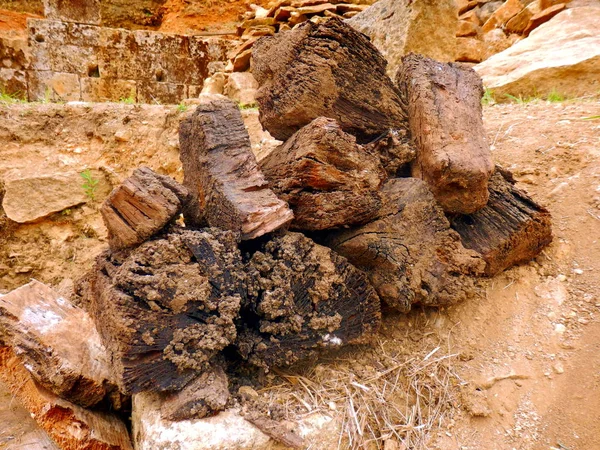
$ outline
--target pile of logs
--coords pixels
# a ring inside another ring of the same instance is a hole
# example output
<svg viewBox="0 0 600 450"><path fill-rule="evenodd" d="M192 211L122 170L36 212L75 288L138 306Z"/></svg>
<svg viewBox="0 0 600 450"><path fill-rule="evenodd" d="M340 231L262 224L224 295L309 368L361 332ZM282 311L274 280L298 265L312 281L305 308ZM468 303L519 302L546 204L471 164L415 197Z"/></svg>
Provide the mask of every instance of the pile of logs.
<svg viewBox="0 0 600 450"><path fill-rule="evenodd" d="M321 23L331 17L342 19L350 18L369 7L376 0L274 0L265 8L252 4L253 9L244 14L242 23L238 27L237 32L243 42L228 55L232 63L232 71L246 71L249 67L253 44L262 36L271 36L278 32L287 31L304 22L309 20L315 23Z"/></svg>
<svg viewBox="0 0 600 450"><path fill-rule="evenodd" d="M263 370L290 365L312 358L325 350L367 341L376 334L381 320L381 303L405 313L416 304L431 306L449 305L478 293L478 277L489 276L536 256L552 239L549 213L516 187L510 173L493 165L483 127L480 101L483 91L479 77L470 69L408 54L394 82L387 77L385 60L364 36L334 17L321 25L308 21L291 31L259 40L253 49L261 123L272 135L286 142L257 163L237 105L221 96L210 96L180 124L180 144L184 178L182 185L145 167L137 170L107 198L102 209L111 245L79 284L80 306L74 306L37 281L0 298L0 337L11 350L0 354L0 372L13 385L29 383L23 396L42 425L57 439L85 440L85 446L64 448L130 448L126 429L114 411L126 411L129 396L145 393L160 393L158 407L162 418L173 421L210 416L233 405L228 388L228 367L244 361ZM257 420L270 436L277 427L268 418ZM80 433L63 433L68 421L77 421Z"/></svg>

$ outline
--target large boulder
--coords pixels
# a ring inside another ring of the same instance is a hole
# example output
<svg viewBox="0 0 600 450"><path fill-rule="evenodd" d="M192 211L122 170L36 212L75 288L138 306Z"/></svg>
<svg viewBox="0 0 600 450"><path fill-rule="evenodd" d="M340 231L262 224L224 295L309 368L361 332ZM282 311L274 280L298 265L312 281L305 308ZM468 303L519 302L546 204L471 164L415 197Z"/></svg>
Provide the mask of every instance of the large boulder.
<svg viewBox="0 0 600 450"><path fill-rule="evenodd" d="M458 25L457 8L454 0L441 0L437 1L423 0L380 0L369 8L346 21L350 25L370 37L371 41L388 61L387 73L393 79L401 63L401 57L411 52L422 54L440 61L455 61L456 33Z"/></svg>
<svg viewBox="0 0 600 450"><path fill-rule="evenodd" d="M497 98L501 99L506 94L521 96L543 95L555 91L563 95L574 97L597 92L600 87L600 11L600 5L565 10L532 32L529 37L474 67L483 80L484 86L494 91Z"/></svg>

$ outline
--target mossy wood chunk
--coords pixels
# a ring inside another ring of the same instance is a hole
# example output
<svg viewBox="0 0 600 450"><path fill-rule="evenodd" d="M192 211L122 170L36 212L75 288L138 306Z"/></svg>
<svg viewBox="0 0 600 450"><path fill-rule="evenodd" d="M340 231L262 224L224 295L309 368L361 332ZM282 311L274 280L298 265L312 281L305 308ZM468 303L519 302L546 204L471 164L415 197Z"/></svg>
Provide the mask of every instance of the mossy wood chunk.
<svg viewBox="0 0 600 450"><path fill-rule="evenodd" d="M243 267L236 233L214 229L190 230L171 228L168 233L146 242L133 250L116 253L105 253L99 257L92 277L88 280L91 299L86 301L99 329L104 342L113 355L113 364L121 389L127 393L136 393L145 390L160 391L179 390L209 367L214 356L236 339L235 321L238 317L240 305L245 296Z"/></svg>
<svg viewBox="0 0 600 450"><path fill-rule="evenodd" d="M124 248L138 245L158 232L180 213L189 196L187 189L168 176L158 174L145 166L134 171L131 177L127 178L122 184L113 190L102 206L101 211L103 218L108 230L110 248L115 251Z"/></svg>
<svg viewBox="0 0 600 450"><path fill-rule="evenodd" d="M197 227L207 225L241 233L242 239L252 239L273 231L288 224L294 215L285 202L281 200L270 190L264 177L258 168L256 160L251 150L250 140L237 105L221 96L199 105L195 112L180 123L180 156L184 172L184 185L191 191L191 200L184 210L186 224Z"/></svg>
<svg viewBox="0 0 600 450"><path fill-rule="evenodd" d="M379 188L387 176L385 171L377 156L368 152L356 142L355 137L342 131L335 120L322 117L316 119L298 131L285 143L278 147L260 162L260 167L274 192L289 204L294 212L293 228L307 230L319 230L367 222L375 216L381 206Z"/></svg>
<svg viewBox="0 0 600 450"><path fill-rule="evenodd" d="M12 347L37 382L53 393L83 407L90 407L96 405L112 393L118 390L111 373L109 355L91 318L83 309L74 306L67 300L58 295L54 290L40 282L34 280L29 283L5 295L0 297L0 341Z"/></svg>
<svg viewBox="0 0 600 450"><path fill-rule="evenodd" d="M457 233L450 229L449 223L424 181L413 178L390 179L382 189L383 206L376 220L363 226L347 230L329 232L323 242L366 273L382 300L389 306L403 312L408 312L413 304L432 306L441 306L455 303L469 297L477 292L475 281L469 276L482 273L484 263L478 253L464 248Z"/></svg>
<svg viewBox="0 0 600 450"><path fill-rule="evenodd" d="M481 254L486 262L485 275L492 276L516 264L529 261L537 256L552 240L551 216L548 210L535 202L525 193L517 188L498 171L490 179L489 189L490 195L488 203L484 208L471 215L457 215L451 219L453 229L457 231L465 247L472 249Z"/></svg>
<svg viewBox="0 0 600 450"><path fill-rule="evenodd" d="M245 320L245 328L240 331L237 344L240 354L254 364L267 368L274 366L288 366L317 354L320 350L368 341L377 332L381 319L379 298L363 273L350 264L347 260L299 233L288 233L265 244L263 249L253 254L247 265L248 273L249 296L242 313Z"/></svg>
<svg viewBox="0 0 600 450"><path fill-rule="evenodd" d="M399 129L402 143L409 145L408 123L406 109L400 96L400 92L386 74L386 61L365 35L358 32L337 18L332 18L321 24L306 22L290 31L259 39L253 47L253 73L259 84L257 95L261 123L275 138L285 141L295 132L318 117L324 116L335 119L344 131L356 135L360 144L369 141L391 128Z"/></svg>
<svg viewBox="0 0 600 450"><path fill-rule="evenodd" d="M59 397L38 384L11 349L7 347L0 347L0 381L8 386L14 397L18 401L30 412L32 417L38 424L59 447L64 450L79 450L83 449L104 450L133 450L128 430L124 422L115 414L84 408ZM13 447L8 448L21 448L21 446ZM77 330L81 334L84 330Z"/></svg>
<svg viewBox="0 0 600 450"><path fill-rule="evenodd" d="M161 405L161 415L166 419L172 421L179 421L193 419L199 419L214 415L226 409L230 396L227 376L221 365L217 364L213 364L212 366L191 382L179 392L167 394Z"/></svg>
<svg viewBox="0 0 600 450"><path fill-rule="evenodd" d="M402 58L402 65L397 76L397 83L408 102L410 130L417 148L417 156L412 165L412 176L425 180L445 212L470 214L484 207L488 199L488 180L495 169L483 125L481 100L483 91L481 79L474 70L459 64L439 62L421 55L410 54Z"/></svg>

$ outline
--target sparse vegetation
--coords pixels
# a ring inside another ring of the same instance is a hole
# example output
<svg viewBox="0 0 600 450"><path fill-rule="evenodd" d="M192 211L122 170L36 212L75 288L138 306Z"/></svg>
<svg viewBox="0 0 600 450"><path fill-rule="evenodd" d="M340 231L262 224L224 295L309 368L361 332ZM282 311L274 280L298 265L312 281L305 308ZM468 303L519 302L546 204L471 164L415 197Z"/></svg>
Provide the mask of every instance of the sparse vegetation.
<svg viewBox="0 0 600 450"><path fill-rule="evenodd" d="M135 97L132 93L129 97L123 98L120 99L119 102L124 104L131 105L135 104Z"/></svg>
<svg viewBox="0 0 600 450"><path fill-rule="evenodd" d="M488 106L493 105L497 103L494 95L494 91L488 88L485 88L484 94L481 101L483 106Z"/></svg>
<svg viewBox="0 0 600 450"><path fill-rule="evenodd" d="M95 196L97 187L99 183L99 180L93 177L93 175L89 169L87 169L80 173L80 175L84 181L82 185L86 195L91 201L95 200Z"/></svg>
<svg viewBox="0 0 600 450"><path fill-rule="evenodd" d="M561 102L565 100L565 97L554 89L547 95L546 100L549 102Z"/></svg>
<svg viewBox="0 0 600 450"><path fill-rule="evenodd" d="M183 113L181 112L185 112L187 110L188 106L182 103L179 103L177 106L177 111Z"/></svg>
<svg viewBox="0 0 600 450"><path fill-rule="evenodd" d="M8 93L0 86L0 105L7 105L26 102L23 94L19 92L17 93Z"/></svg>
<svg viewBox="0 0 600 450"><path fill-rule="evenodd" d="M240 110L247 110L258 109L258 104L256 103L247 103L249 104L238 103L238 106Z"/></svg>

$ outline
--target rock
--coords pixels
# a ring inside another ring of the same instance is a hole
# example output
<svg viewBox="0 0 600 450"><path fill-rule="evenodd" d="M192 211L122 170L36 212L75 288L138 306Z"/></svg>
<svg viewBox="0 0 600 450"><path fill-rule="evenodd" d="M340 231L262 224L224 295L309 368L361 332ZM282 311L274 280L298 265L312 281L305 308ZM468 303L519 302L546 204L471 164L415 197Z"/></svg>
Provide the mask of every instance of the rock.
<svg viewBox="0 0 600 450"><path fill-rule="evenodd" d="M539 0L534 3L539 3L540 9L543 10L562 3L563 4L567 4L571 2L571 0Z"/></svg>
<svg viewBox="0 0 600 450"><path fill-rule="evenodd" d="M536 14L540 12L540 5L538 1L528 4L521 12L520 12L507 22L505 26L505 30L509 33L513 33L522 34L527 27L531 18Z"/></svg>
<svg viewBox="0 0 600 450"><path fill-rule="evenodd" d="M597 92L600 88L600 35L597 31L600 26L600 8L596 6L567 9L537 29L527 38L516 43L511 47L475 67L486 87L495 91L496 97L500 99L506 94L526 96L545 94L555 90L563 95L576 97Z"/></svg>
<svg viewBox="0 0 600 450"><path fill-rule="evenodd" d="M8 218L19 223L26 223L35 221L56 212L79 205L90 200L82 186L84 181L78 172L67 172L37 175L23 175L16 171L7 175L4 181L5 194L2 203L5 212Z"/></svg>
<svg viewBox="0 0 600 450"><path fill-rule="evenodd" d="M523 4L518 0L507 0L504 4L495 11L484 24L482 28L482 32L486 33L494 29L502 26L509 20L520 12L523 8Z"/></svg>
<svg viewBox="0 0 600 450"><path fill-rule="evenodd" d="M64 22L71 22L95 25L100 25L101 21L101 17L100 0L71 1L59 0L44 0L44 6L45 18L53 20L58 20Z"/></svg>
<svg viewBox="0 0 600 450"><path fill-rule="evenodd" d="M523 33L528 36L534 29L538 27L542 24L548 22L551 18L555 16L566 8L566 6L564 3L560 3L543 10L536 14L531 17L527 26Z"/></svg>
<svg viewBox="0 0 600 450"><path fill-rule="evenodd" d="M208 78L204 80L204 83L202 89L201 94L224 94L224 87L226 79L225 74L221 72L217 72Z"/></svg>
<svg viewBox="0 0 600 450"><path fill-rule="evenodd" d="M478 8L469 11L459 16L459 20L463 21L467 21L479 26L481 22L477 13L478 13Z"/></svg>
<svg viewBox="0 0 600 450"><path fill-rule="evenodd" d="M481 23L485 23L492 15L495 11L503 5L504 1L491 1L489 2L479 2L481 6L478 11L478 16Z"/></svg>
<svg viewBox="0 0 600 450"><path fill-rule="evenodd" d="M248 70L250 66L250 60L252 56L252 49L250 48L245 50L234 57L233 62L233 72L242 72Z"/></svg>
<svg viewBox="0 0 600 450"><path fill-rule="evenodd" d="M457 26L456 7L453 0L440 0L435 2L423 0L380 0L369 8L347 21L349 25L370 37L371 41L388 61L387 73L393 78L401 65L401 57L411 52L418 53L428 56L440 61L454 61L455 57L456 31Z"/></svg>
<svg viewBox="0 0 600 450"><path fill-rule="evenodd" d="M478 33L479 27L474 23L470 21L464 20L460 20L459 23L456 35L457 37L461 37L476 36Z"/></svg>
<svg viewBox="0 0 600 450"><path fill-rule="evenodd" d="M258 87L258 84L251 72L233 72L229 77L224 89L225 95L240 105L252 105L256 103L256 95Z"/></svg>

